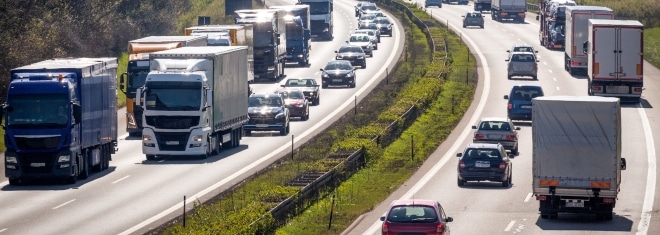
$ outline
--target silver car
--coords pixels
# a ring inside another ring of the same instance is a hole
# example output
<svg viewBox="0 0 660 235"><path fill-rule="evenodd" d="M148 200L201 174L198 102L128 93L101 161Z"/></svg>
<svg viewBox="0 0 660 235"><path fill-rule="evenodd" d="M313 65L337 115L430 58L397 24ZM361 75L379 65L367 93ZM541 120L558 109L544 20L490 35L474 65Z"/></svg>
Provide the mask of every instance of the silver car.
<svg viewBox="0 0 660 235"><path fill-rule="evenodd" d="M535 80L537 80L538 61L534 52L511 52L509 57L504 61L508 62L507 69L508 74L507 75L508 79L512 79L512 77L517 76L527 76L531 77Z"/></svg>
<svg viewBox="0 0 660 235"><path fill-rule="evenodd" d="M499 143L503 145L505 149L510 150L512 154L517 155L518 153L518 131L521 127L516 127L510 119L502 117L489 117L481 119L478 125L471 127L474 129L473 140L474 143Z"/></svg>
<svg viewBox="0 0 660 235"><path fill-rule="evenodd" d="M371 40L373 45L373 49L377 51L378 47L379 39L378 41L376 30L364 29L359 29L355 31L354 34L364 34L369 36Z"/></svg>
<svg viewBox="0 0 660 235"><path fill-rule="evenodd" d="M370 36L365 34L352 34L347 42L348 44L353 45L360 46L363 50L365 54L371 57L373 57L373 48L372 40Z"/></svg>

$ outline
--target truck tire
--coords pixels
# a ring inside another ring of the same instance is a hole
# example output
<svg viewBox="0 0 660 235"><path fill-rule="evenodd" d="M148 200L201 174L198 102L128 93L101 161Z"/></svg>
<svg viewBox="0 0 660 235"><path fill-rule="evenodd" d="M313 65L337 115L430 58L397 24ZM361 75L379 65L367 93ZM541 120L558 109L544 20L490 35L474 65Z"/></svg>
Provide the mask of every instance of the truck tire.
<svg viewBox="0 0 660 235"><path fill-rule="evenodd" d="M101 163L102 165L101 170L105 170L109 168L109 163L111 156L110 146L106 144L102 146L102 159Z"/></svg>
<svg viewBox="0 0 660 235"><path fill-rule="evenodd" d="M21 184L21 181L18 179L11 179L10 177L9 182L9 184L15 186L17 186Z"/></svg>
<svg viewBox="0 0 660 235"><path fill-rule="evenodd" d="M90 165L92 166L92 171L95 172L100 172L102 169L103 156L101 152L100 162L96 165L91 165L92 164L90 161ZM91 156L92 152L93 151L89 150L84 153L86 159L92 159Z"/></svg>
<svg viewBox="0 0 660 235"><path fill-rule="evenodd" d="M245 130L245 136L251 136L252 132L251 130Z"/></svg>
<svg viewBox="0 0 660 235"><path fill-rule="evenodd" d="M80 174L79 173L79 178L82 179L87 179L89 175L90 171L89 166L89 162L88 158L83 157L82 160L83 161L82 166L82 170Z"/></svg>
<svg viewBox="0 0 660 235"><path fill-rule="evenodd" d="M79 158L73 158L75 162L73 162L72 167L74 168L73 171L73 175L66 178L65 181L68 184L75 184L79 175L80 171L80 165Z"/></svg>

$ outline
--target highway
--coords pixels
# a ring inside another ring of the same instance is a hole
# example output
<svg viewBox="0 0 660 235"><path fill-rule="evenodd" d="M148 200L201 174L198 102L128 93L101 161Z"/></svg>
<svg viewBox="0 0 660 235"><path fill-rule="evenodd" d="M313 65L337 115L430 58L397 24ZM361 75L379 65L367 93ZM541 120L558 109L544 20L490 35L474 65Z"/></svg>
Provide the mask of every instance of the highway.
<svg viewBox="0 0 660 235"><path fill-rule="evenodd" d="M357 88L325 89L321 91L321 105L311 107L309 121L291 121L291 133L287 136L279 136L274 133L255 133L250 137L243 137L240 147L222 152L205 160L191 159L164 159L156 161L147 161L141 150L140 138L128 138L125 132L124 111L118 110L120 137L118 145L119 151L113 157L109 170L91 175L89 179L79 181L75 184L36 184L20 186L10 186L6 180L0 183L0 235L13 234L142 234L182 213L183 197L187 196L187 208L192 208L194 202L203 202L269 165L290 151L293 137L293 146L299 146L314 135L330 125L344 113L352 109L354 100L361 100L377 83L385 78L386 69L391 69L403 51L404 41L401 24L395 23L394 37L382 37L382 41L372 58L367 58L368 68L357 70ZM354 0L334 0L334 26L335 37L333 41L313 41L310 67L286 67L285 74L289 77L315 77L320 84L320 70L328 60L334 59L334 53L348 38L350 32L357 28L357 22L354 16ZM273 92L280 84L254 84L254 92ZM269 5L288 5L297 2L292 0L267 1Z"/></svg>
<svg viewBox="0 0 660 235"><path fill-rule="evenodd" d="M451 234L660 234L660 226L658 222L657 149L660 126L656 121L660 115L660 110L654 108L655 102L660 101L658 80L651 79L660 76L660 71L649 64L644 63L645 90L640 104L622 104L622 133L623 145L622 156L627 159L627 170L622 172L622 185L612 221L594 220L583 215L561 214L558 220L541 219L538 213L538 203L532 195L531 148L531 123L516 123L522 128L520 132L520 154L513 159L513 187L503 189L499 183L471 182L461 189L456 184L457 154L471 141L471 126L476 124L481 117L496 116L506 117L506 102L503 98L514 84L541 84L546 96L559 95L586 95L587 78L582 76L572 77L563 68L563 51L550 51L540 46L538 38L538 25L534 14L528 13L526 23L501 23L491 20L490 15L486 13L484 29L474 28L462 28L461 16L472 9L472 2L467 6L443 4L442 8L428 8L427 12L443 22L448 22L451 28L459 33L478 60L479 83L474 101L468 112L446 141L439 147L419 170L397 190L371 212L360 217L343 234L380 234L380 216L386 212L387 207L392 200L417 198L438 200L443 206L446 213L455 220L449 224ZM506 51L516 43L525 43L535 46L540 54L538 81L519 79L506 80ZM423 0L413 0L422 6Z"/></svg>

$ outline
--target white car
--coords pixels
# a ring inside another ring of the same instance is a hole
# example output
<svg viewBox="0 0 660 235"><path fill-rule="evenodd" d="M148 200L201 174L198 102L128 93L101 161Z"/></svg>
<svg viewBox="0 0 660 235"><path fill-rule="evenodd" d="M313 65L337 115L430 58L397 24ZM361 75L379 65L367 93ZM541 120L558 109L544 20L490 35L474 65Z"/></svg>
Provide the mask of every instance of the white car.
<svg viewBox="0 0 660 235"><path fill-rule="evenodd" d="M377 50L379 41L377 35L376 30L366 29L359 29L355 31L354 34L364 34L369 36L372 42L373 48L375 50Z"/></svg>
<svg viewBox="0 0 660 235"><path fill-rule="evenodd" d="M352 34L347 42L350 45L360 46L363 50L365 54L371 57L373 57L373 45L370 36L365 34Z"/></svg>

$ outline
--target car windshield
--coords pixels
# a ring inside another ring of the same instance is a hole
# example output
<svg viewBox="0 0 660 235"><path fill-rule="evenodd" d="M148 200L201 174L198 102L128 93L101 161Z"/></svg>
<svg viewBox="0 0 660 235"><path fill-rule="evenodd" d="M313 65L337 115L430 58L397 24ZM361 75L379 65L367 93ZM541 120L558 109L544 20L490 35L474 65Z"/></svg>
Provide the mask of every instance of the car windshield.
<svg viewBox="0 0 660 235"><path fill-rule="evenodd" d="M375 33L372 31L361 30L359 31L354 32L357 34L366 34L370 36L375 36Z"/></svg>
<svg viewBox="0 0 660 235"><path fill-rule="evenodd" d="M366 42L370 41L369 37L365 35L354 35L350 37L349 41L352 42Z"/></svg>
<svg viewBox="0 0 660 235"><path fill-rule="evenodd" d="M536 97L543 96L543 92L539 88L531 87L518 87L512 92L510 100L521 100L532 101L530 100Z"/></svg>
<svg viewBox="0 0 660 235"><path fill-rule="evenodd" d="M355 47L351 46L346 46L348 47L341 47L338 52L341 53L363 53L363 52L360 47L356 46Z"/></svg>
<svg viewBox="0 0 660 235"><path fill-rule="evenodd" d="M280 95L285 99L304 99L304 96L302 92L298 91L283 91L285 92L280 92Z"/></svg>
<svg viewBox="0 0 660 235"><path fill-rule="evenodd" d="M438 221L438 215L433 207L428 206L410 205L401 206L393 207L388 214L387 220L391 222L402 223L433 223Z"/></svg>
<svg viewBox="0 0 660 235"><path fill-rule="evenodd" d="M272 96L257 96L249 97L248 100L248 105L249 107L270 106L281 106L282 104L281 100L279 96L274 95Z"/></svg>
<svg viewBox="0 0 660 235"><path fill-rule="evenodd" d="M376 5L370 4L368 5L362 5L361 8L362 11L376 11L377 9Z"/></svg>
<svg viewBox="0 0 660 235"><path fill-rule="evenodd" d="M364 24L360 25L360 28L363 29L376 29L377 31L378 27L375 23L370 23L368 24Z"/></svg>
<svg viewBox="0 0 660 235"><path fill-rule="evenodd" d="M519 47L514 47L513 52L534 52L533 48L532 47L524 46L517 46Z"/></svg>
<svg viewBox="0 0 660 235"><path fill-rule="evenodd" d="M362 15L360 18L361 22L363 20L372 20L376 18L376 15L374 14L364 14L366 15Z"/></svg>
<svg viewBox="0 0 660 235"><path fill-rule="evenodd" d="M501 157L498 150L497 149L485 148L470 148L465 151L465 153L463 157L465 159L501 159Z"/></svg>
<svg viewBox="0 0 660 235"><path fill-rule="evenodd" d="M390 24L389 20L386 18L379 18L377 19L376 19L372 22L379 24Z"/></svg>
<svg viewBox="0 0 660 235"><path fill-rule="evenodd" d="M492 130L507 131L511 131L511 127L508 122L498 121L482 121L479 126L479 130Z"/></svg>
<svg viewBox="0 0 660 235"><path fill-rule="evenodd" d="M350 64L346 63L329 63L325 66L324 70L351 70L352 68Z"/></svg>

